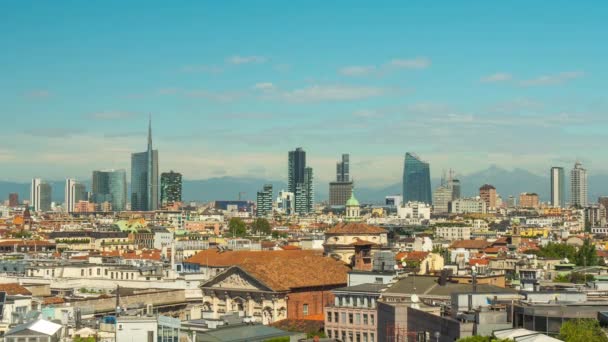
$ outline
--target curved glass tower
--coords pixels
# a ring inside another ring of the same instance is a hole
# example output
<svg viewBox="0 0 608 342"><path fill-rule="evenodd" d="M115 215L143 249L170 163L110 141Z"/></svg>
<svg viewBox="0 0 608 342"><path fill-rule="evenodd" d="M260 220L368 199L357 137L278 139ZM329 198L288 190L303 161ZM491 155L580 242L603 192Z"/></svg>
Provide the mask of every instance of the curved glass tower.
<svg viewBox="0 0 608 342"><path fill-rule="evenodd" d="M414 201L432 204L431 186L430 177L430 167L428 163L423 161L416 155L408 152L405 156L403 179L403 203L407 203L409 201Z"/></svg>

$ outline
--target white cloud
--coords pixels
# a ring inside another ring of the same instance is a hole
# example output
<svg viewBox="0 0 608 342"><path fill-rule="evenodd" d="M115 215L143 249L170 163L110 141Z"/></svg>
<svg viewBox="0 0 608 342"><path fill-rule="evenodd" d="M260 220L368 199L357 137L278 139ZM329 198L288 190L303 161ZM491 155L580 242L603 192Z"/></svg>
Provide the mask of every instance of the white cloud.
<svg viewBox="0 0 608 342"><path fill-rule="evenodd" d="M393 68L416 69L423 69L428 68L431 64L431 60L426 57L418 57L411 59L394 59L390 61L387 65Z"/></svg>
<svg viewBox="0 0 608 342"><path fill-rule="evenodd" d="M339 85L313 85L308 87L285 92L281 95L283 99L294 102L311 102L334 101L341 101L358 100L382 96L391 92L391 89L378 87L353 86Z"/></svg>
<svg viewBox="0 0 608 342"><path fill-rule="evenodd" d="M236 55L227 59L227 62L234 65L247 64L256 63L254 64L264 63L268 60L266 57L260 56L242 56Z"/></svg>
<svg viewBox="0 0 608 342"><path fill-rule="evenodd" d="M275 89L275 87L273 83L269 82L263 82L259 83L256 83L253 87L254 90L266 91L270 91Z"/></svg>
<svg viewBox="0 0 608 342"><path fill-rule="evenodd" d="M511 74L502 72L498 72L481 78L481 82L486 83L493 83L511 81L513 78Z"/></svg>
<svg viewBox="0 0 608 342"><path fill-rule="evenodd" d="M33 90L25 93L24 95L26 98L33 99L44 99L49 97L53 95L52 94L50 91L42 89L38 90Z"/></svg>
<svg viewBox="0 0 608 342"><path fill-rule="evenodd" d="M371 74L376 71L376 67L374 66L347 66L340 69L339 73L344 76L366 76Z"/></svg>
<svg viewBox="0 0 608 342"><path fill-rule="evenodd" d="M101 111L103 112L98 112L90 114L89 116L91 119L98 120L115 120L126 119L134 117L136 114L131 112L117 111Z"/></svg>
<svg viewBox="0 0 608 342"><path fill-rule="evenodd" d="M567 72L561 72L557 74L549 75L544 75L531 79L521 81L520 84L522 86L532 86L553 85L557 85L565 83L571 80L577 79L585 76L585 73L581 71L571 71Z"/></svg>
<svg viewBox="0 0 608 342"><path fill-rule="evenodd" d="M181 68L180 71L186 73L206 73L215 74L223 72L223 68L217 66L209 65L188 65Z"/></svg>

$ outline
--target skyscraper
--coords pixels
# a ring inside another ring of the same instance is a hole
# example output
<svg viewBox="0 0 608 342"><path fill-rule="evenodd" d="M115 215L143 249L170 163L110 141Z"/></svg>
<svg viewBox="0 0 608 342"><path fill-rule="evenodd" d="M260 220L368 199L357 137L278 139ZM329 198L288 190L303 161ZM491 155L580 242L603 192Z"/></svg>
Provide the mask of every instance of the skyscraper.
<svg viewBox="0 0 608 342"><path fill-rule="evenodd" d="M15 207L19 205L19 197L18 193L9 193L8 200L9 198L9 207Z"/></svg>
<svg viewBox="0 0 608 342"><path fill-rule="evenodd" d="M550 191L551 201L551 205L554 207L558 207L565 208L565 190L564 169L561 167L552 167L550 171L551 185Z"/></svg>
<svg viewBox="0 0 608 342"><path fill-rule="evenodd" d="M347 200L351 197L353 189L353 183L350 178L349 154L342 154L342 158L341 161L337 162L336 169L336 182L329 182L329 204L332 206L344 206Z"/></svg>
<svg viewBox="0 0 608 342"><path fill-rule="evenodd" d="M66 179L65 190L65 195L64 199L66 212L71 213L75 211L76 204L80 201L86 199L86 190L84 184L82 184L73 179Z"/></svg>
<svg viewBox="0 0 608 342"><path fill-rule="evenodd" d="M131 210L138 211L152 211L158 208L159 195L158 192L159 183L158 170L158 150L153 150L152 143L152 136L151 121L150 119L148 130L148 142L147 151L138 153L133 153L131 160Z"/></svg>
<svg viewBox="0 0 608 342"><path fill-rule="evenodd" d="M577 161L574 167L571 171L571 205L576 207L580 207L582 208L587 206L588 202L587 172L583 167L581 163Z"/></svg>
<svg viewBox="0 0 608 342"><path fill-rule="evenodd" d="M127 191L126 172L123 168L119 170L109 170L93 171L92 182L92 201L99 205L105 202L111 203L112 211L121 211L125 210L127 202Z"/></svg>
<svg viewBox="0 0 608 342"><path fill-rule="evenodd" d="M433 193L433 214L447 214L449 209L449 204L453 199L453 191L446 185L440 185Z"/></svg>
<svg viewBox="0 0 608 342"><path fill-rule="evenodd" d="M298 147L293 151L289 151L288 158L288 191L295 194L295 212L301 215L312 212L314 205L314 194L313 173L313 169L309 167L306 167L306 153L302 148Z"/></svg>
<svg viewBox="0 0 608 342"><path fill-rule="evenodd" d="M409 201L416 202L422 202L432 205L430 175L430 167L428 163L423 161L417 156L408 152L405 156L403 178L403 202L406 203Z"/></svg>
<svg viewBox="0 0 608 342"><path fill-rule="evenodd" d="M32 180L30 196L30 202L33 207L35 212L43 212L51 210L51 194L52 190L51 185L42 181L39 177Z"/></svg>
<svg viewBox="0 0 608 342"><path fill-rule="evenodd" d="M461 185L460 180L455 178L455 174L453 170L451 169L450 169L447 183L447 187L452 191L452 200L460 199L461 195Z"/></svg>
<svg viewBox="0 0 608 342"><path fill-rule="evenodd" d="M486 203L486 206L488 210L497 208L497 192L495 187L489 184L486 184L479 188L479 195L482 200Z"/></svg>
<svg viewBox="0 0 608 342"><path fill-rule="evenodd" d="M272 214L272 208L273 188L272 184L265 184L262 191L257 191L256 217L263 217Z"/></svg>
<svg viewBox="0 0 608 342"><path fill-rule="evenodd" d="M161 174L161 205L164 206L174 203L178 202L182 202L182 174L172 171Z"/></svg>

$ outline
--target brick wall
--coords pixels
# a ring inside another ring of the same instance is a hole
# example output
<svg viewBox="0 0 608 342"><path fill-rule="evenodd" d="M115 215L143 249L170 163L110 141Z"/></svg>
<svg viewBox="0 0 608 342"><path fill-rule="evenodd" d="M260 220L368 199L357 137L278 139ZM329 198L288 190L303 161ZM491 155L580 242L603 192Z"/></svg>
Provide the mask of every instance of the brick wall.
<svg viewBox="0 0 608 342"><path fill-rule="evenodd" d="M319 289L311 288L297 289L288 294L287 307L287 319L300 319L313 318L305 316L303 310L304 304L308 304L308 316L319 316L319 320L323 320L324 307L334 303L334 296L330 288Z"/></svg>

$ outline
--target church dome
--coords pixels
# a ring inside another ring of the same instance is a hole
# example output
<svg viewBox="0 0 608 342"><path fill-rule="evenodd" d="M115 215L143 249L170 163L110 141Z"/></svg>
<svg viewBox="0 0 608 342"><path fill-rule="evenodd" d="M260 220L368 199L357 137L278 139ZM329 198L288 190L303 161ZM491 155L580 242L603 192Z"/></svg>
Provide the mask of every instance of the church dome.
<svg viewBox="0 0 608 342"><path fill-rule="evenodd" d="M354 193L354 191L351 195L351 197L347 200L346 205L347 207L352 206L360 206L359 201L355 198Z"/></svg>

